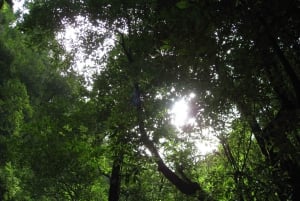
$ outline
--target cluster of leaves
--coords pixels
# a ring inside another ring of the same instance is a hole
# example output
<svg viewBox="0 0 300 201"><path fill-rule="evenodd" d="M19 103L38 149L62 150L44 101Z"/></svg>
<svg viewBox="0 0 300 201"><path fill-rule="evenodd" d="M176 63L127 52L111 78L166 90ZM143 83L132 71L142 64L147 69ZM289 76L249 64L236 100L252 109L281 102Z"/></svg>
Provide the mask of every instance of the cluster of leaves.
<svg viewBox="0 0 300 201"><path fill-rule="evenodd" d="M109 170L109 156L102 157L106 149L105 146L99 146L102 137L98 130L94 119L95 115L93 102L87 102L87 92L84 86L83 79L70 69L71 63L71 58L54 39L47 41L48 45L43 48L32 40L31 33L26 34L21 32L18 27L13 24L15 20L14 16L8 5L4 4L0 14L1 21L0 28L0 66L1 70L0 81L0 152L1 156L0 169L0 200L79 200L96 200L96 196L106 198L108 182L105 175Z"/></svg>
<svg viewBox="0 0 300 201"><path fill-rule="evenodd" d="M298 17L299 5L298 1L259 1L235 0L229 1L181 0L151 1L129 0L100 1L96 0L79 1L67 0L59 1L38 0L28 2L29 14L25 15L22 23L15 26L11 24L13 16L6 3L1 10L0 70L0 155L0 199L5 200L226 200L299 200L300 142L299 132L300 114L299 29L300 21ZM115 45L108 54L100 72L94 76L93 90L87 91L84 87L83 79L71 70L72 59L55 39L55 35L68 23L75 23L81 17L100 30L102 34L82 33L81 37L85 39L87 53L97 48L97 41L105 41L100 37L114 36ZM183 135L171 126L167 110L175 96L186 96L192 92L196 94L191 106L198 127L182 129ZM187 138L204 128L212 129L221 142L218 150L206 156L199 156Z"/></svg>

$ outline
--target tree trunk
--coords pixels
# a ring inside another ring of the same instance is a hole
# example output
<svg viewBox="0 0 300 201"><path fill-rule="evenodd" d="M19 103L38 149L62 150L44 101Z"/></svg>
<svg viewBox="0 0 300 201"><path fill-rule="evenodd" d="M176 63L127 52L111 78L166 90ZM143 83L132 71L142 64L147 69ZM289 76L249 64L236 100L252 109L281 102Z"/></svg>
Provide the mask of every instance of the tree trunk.
<svg viewBox="0 0 300 201"><path fill-rule="evenodd" d="M121 156L117 156L114 161L113 164L110 180L109 198L109 201L118 201L119 199L120 194L121 176L121 165L123 161L123 157Z"/></svg>
<svg viewBox="0 0 300 201"><path fill-rule="evenodd" d="M299 124L300 112L296 105L290 106L282 105L280 110L274 118L268 122L264 128L262 128L257 121L255 115L251 109L251 105L241 98L237 99L235 97L231 97L232 102L236 104L242 116L248 123L266 160L267 165L271 165L273 168L272 172L274 176L273 181L278 187L278 193L281 200L283 201L287 200L291 195L294 201L299 200L300 193L298 192L300 180L299 176L300 168L298 163L299 159L299 154L289 139L286 133L290 133L294 132ZM226 87L226 84L232 88L235 86L233 81L227 73L220 70L219 66L217 70L221 81ZM288 176L288 178L283 178L284 174Z"/></svg>
<svg viewBox="0 0 300 201"><path fill-rule="evenodd" d="M296 73L288 60L279 46L278 43L272 34L271 30L270 30L269 26L263 17L259 16L260 21L262 24L265 30L265 33L268 39L270 45L273 49L275 53L279 59L285 71L288 76L293 87L298 100L298 105L300 102L300 81L296 74Z"/></svg>

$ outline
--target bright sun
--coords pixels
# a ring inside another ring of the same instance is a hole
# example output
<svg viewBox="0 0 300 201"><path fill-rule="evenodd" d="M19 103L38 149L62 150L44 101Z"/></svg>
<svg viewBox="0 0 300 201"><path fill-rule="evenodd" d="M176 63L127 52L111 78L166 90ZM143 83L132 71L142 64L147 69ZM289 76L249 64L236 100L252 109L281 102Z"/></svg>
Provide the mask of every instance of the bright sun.
<svg viewBox="0 0 300 201"><path fill-rule="evenodd" d="M172 118L171 123L176 126L179 127L181 127L187 123L188 117L188 112L189 108L187 102L184 98L183 98L176 102L175 102L171 110Z"/></svg>
<svg viewBox="0 0 300 201"><path fill-rule="evenodd" d="M182 127L186 125L196 125L196 121L195 118L190 116L189 113L190 115L189 101L194 98L195 98L196 94L192 93L187 97L183 98L180 99L175 102L170 110L171 119L171 123L180 131ZM216 137L212 134L212 129L203 129L202 132L202 136L205 136L205 139L197 140L194 142L200 154L203 155L207 154L211 152L216 149L218 145L218 141ZM191 135L200 135L195 133L194 133Z"/></svg>
<svg viewBox="0 0 300 201"><path fill-rule="evenodd" d="M178 128L182 127L185 125L190 124L195 122L195 120L194 118L189 116L190 111L189 111L190 109L188 105L189 101L194 98L195 98L196 95L193 93L192 92L189 96L182 98L175 102L170 111L171 117L172 117L170 122Z"/></svg>

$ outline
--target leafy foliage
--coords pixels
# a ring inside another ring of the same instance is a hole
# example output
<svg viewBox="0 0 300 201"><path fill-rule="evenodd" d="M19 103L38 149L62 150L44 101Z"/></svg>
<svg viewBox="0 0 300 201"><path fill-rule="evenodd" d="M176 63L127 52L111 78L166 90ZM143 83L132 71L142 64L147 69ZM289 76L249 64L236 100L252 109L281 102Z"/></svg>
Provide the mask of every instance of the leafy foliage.
<svg viewBox="0 0 300 201"><path fill-rule="evenodd" d="M0 2L0 155L0 200L230 200L299 200L299 142L300 103L299 40L299 3L293 0L289 1L194 1L190 0L142 1L129 0L99 1L95 0L79 1L35 1L26 2L29 12L15 24L15 17L7 3ZM55 36L69 24L77 25L79 18L90 25L89 29L79 35L84 52L95 56L99 70L93 77L92 89L87 91L85 80L72 69L74 52L66 52ZM171 123L168 110L174 98L187 96L192 92L197 96L190 102L191 114L195 119L195 123L177 131ZM220 142L218 150L204 156L199 156L192 138L196 136L201 139L203 130L212 130ZM114 45L100 61L97 51L108 37L114 40Z"/></svg>

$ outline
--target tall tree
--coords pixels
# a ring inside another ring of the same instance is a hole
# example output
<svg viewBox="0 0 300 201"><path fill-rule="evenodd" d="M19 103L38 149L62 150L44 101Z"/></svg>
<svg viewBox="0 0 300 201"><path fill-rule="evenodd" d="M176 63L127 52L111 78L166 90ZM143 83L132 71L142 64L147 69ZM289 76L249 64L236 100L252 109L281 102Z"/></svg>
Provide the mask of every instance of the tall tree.
<svg viewBox="0 0 300 201"><path fill-rule="evenodd" d="M47 38L40 38L47 46L41 46L32 40L35 33L21 32L17 26L13 25L15 17L10 8L4 6L0 13L1 24L0 41L0 66L1 72L0 79L0 150L1 154L0 171L0 200L47 200L51 199L66 200L96 200L99 195L105 198L107 189L106 173L107 165L102 162L101 154L104 150L102 146L102 136L97 129L94 116L94 103L87 101L88 92L85 88L83 78L71 69L71 56L65 52L55 39L49 34ZM99 192L95 190L101 186ZM90 135L95 133L99 135Z"/></svg>
<svg viewBox="0 0 300 201"><path fill-rule="evenodd" d="M205 188L177 174L165 164L157 149L160 145L159 140L153 142L152 137L161 126L158 122L163 106L168 105L166 101L159 105L158 93L165 100L177 94L184 94L187 89L196 93L198 98L195 102L194 113L198 121L198 125L214 128L217 134L226 131L229 117L247 124L254 136L253 143L257 144L263 157L264 167L271 167L269 180L275 185L279 200L299 200L299 148L299 48L299 3L293 0L284 2L278 1L195 1L184 0L176 1L115 1L111 2L91 0L87 1L36 1L29 5L30 11L21 27L23 31L38 30L36 38L41 38L41 33L54 33L63 28L65 22L74 23L77 16L83 16L96 27L103 27L116 38L116 47L109 54L107 65L98 76L95 86L100 112L110 116L101 120L109 123L105 130L117 129L131 136L122 144L121 136L111 132L110 140L116 135L120 146L130 145L137 149L143 145L150 151L161 172L183 193L193 194ZM234 166L236 172L241 171L226 140L223 143L223 148L229 162ZM95 42L98 37L107 37L91 31L83 37L92 36L91 43ZM128 107L132 91L135 91L134 99L135 107ZM195 186L194 191L190 192L183 188L190 185ZM171 138L169 134L164 133L157 139ZM46 24L42 19L45 15L52 17ZM238 176L234 181L239 185ZM232 125L231 129L238 129Z"/></svg>

